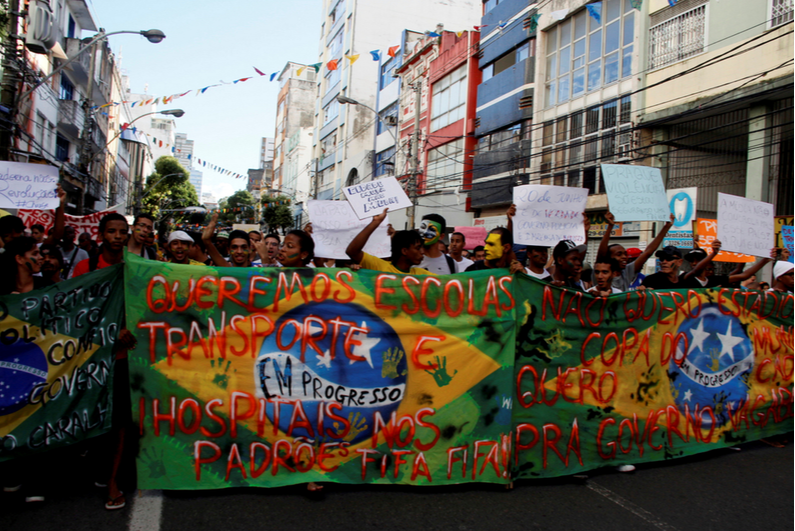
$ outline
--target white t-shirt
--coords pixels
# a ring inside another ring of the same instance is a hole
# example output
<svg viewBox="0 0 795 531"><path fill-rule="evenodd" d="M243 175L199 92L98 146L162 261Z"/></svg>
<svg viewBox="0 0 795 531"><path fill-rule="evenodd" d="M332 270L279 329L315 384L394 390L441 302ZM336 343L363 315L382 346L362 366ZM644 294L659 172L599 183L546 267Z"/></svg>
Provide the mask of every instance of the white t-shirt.
<svg viewBox="0 0 795 531"><path fill-rule="evenodd" d="M64 260L64 268L69 268L67 278L72 278L75 267L77 264L84 260L89 260L89 255L85 250L75 245L75 248L68 252L61 248L61 252Z"/></svg>
<svg viewBox="0 0 795 531"><path fill-rule="evenodd" d="M422 262L418 267L421 268L426 269L431 272L440 275L446 275L459 272L459 270L455 261L456 260L451 260L456 270L451 272L446 255L442 254L439 257L435 258L425 255Z"/></svg>
<svg viewBox="0 0 795 531"><path fill-rule="evenodd" d="M465 272L468 267L474 263L473 261L466 258L462 256L461 260L457 260L453 257L451 257L456 264L457 272Z"/></svg>
<svg viewBox="0 0 795 531"><path fill-rule="evenodd" d="M529 268L525 268L525 270L526 274L530 276L540 280L545 279L551 277L551 273L546 269L545 268L541 274L539 274L534 272Z"/></svg>

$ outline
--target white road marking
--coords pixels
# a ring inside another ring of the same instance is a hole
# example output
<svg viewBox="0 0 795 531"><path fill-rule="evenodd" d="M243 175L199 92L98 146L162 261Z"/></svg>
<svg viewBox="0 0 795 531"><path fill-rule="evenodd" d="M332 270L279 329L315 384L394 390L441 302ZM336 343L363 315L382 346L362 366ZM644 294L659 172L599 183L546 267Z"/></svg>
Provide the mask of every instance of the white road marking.
<svg viewBox="0 0 795 531"><path fill-rule="evenodd" d="M141 496L135 496L127 497L128 501L132 501L132 506L129 523L128 527L129 531L160 531L163 500L162 490L143 490Z"/></svg>
<svg viewBox="0 0 795 531"><path fill-rule="evenodd" d="M675 527L657 518L651 513L627 500L608 489L589 480L586 486L590 489L634 514L654 526L664 531L679 531Z"/></svg>

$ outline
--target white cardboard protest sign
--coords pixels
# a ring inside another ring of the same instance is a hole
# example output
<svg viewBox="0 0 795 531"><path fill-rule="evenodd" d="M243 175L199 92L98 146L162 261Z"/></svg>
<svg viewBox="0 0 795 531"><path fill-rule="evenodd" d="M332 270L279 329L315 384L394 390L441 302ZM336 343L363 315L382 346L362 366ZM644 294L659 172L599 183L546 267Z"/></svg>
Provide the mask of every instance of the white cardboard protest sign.
<svg viewBox="0 0 795 531"><path fill-rule="evenodd" d="M412 204L401 185L394 176L388 177L343 188L343 193L350 203L358 218L363 220L383 212L384 208L393 211L410 207Z"/></svg>
<svg viewBox="0 0 795 531"><path fill-rule="evenodd" d="M59 169L54 166L39 164L0 161L0 208L16 208L21 209L44 210L56 209L60 203L56 190L59 179Z"/></svg>
<svg viewBox="0 0 795 531"><path fill-rule="evenodd" d="M347 259L346 249L348 245L361 230L369 224L370 220L359 220L348 201L310 200L307 204L308 213L312 226L312 236L315 243L315 256L326 258ZM391 240L387 233L388 216L370 237L363 250L367 253L377 257L389 257L391 253Z"/></svg>
<svg viewBox="0 0 795 531"><path fill-rule="evenodd" d="M723 250L746 254L761 257L768 257L775 244L774 208L771 204L728 194L718 193L717 228L717 237L721 242Z"/></svg>
<svg viewBox="0 0 795 531"><path fill-rule="evenodd" d="M516 207L516 214L513 220L513 228L514 242L521 245L553 246L562 240L570 240L578 244L585 243L585 235L583 213L587 202L588 190L584 188L565 187L546 185L524 185L513 188L513 200Z"/></svg>
<svg viewBox="0 0 795 531"><path fill-rule="evenodd" d="M646 166L619 164L601 164L601 171L607 193L610 211L614 216L616 221L670 221L670 212L665 187L662 180L660 169Z"/></svg>

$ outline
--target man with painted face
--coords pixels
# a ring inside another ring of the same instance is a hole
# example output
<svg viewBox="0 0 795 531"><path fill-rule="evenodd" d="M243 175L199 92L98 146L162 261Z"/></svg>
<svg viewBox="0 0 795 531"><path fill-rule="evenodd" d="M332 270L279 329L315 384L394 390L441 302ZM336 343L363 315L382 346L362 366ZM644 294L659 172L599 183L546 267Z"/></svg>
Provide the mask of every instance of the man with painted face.
<svg viewBox="0 0 795 531"><path fill-rule="evenodd" d="M423 245L424 257L420 267L438 275L447 274L454 274L458 272L455 261L451 258L442 252L438 244L445 234L446 226L446 222L444 218L437 214L428 214L423 216L419 231L420 235L423 240Z"/></svg>
<svg viewBox="0 0 795 531"><path fill-rule="evenodd" d="M154 218L151 214L145 213L139 213L134 219L132 229L132 233L127 244L127 250L132 254L152 260L158 260L157 253L154 248L150 246L149 237L154 235Z"/></svg>
<svg viewBox="0 0 795 531"><path fill-rule="evenodd" d="M697 267L689 272L680 274L680 270L683 260L681 251L677 248L673 246L667 246L654 254L658 259L660 266L660 271L646 277L643 282L640 289L670 290L671 289L694 289L702 287L695 277L707 264L711 257L704 258L699 264L703 264L702 268Z"/></svg>
<svg viewBox="0 0 795 531"><path fill-rule="evenodd" d="M509 268L511 273L525 270L521 264L516 258L512 250L513 244L512 232L502 226L491 230L487 236L485 244L485 259L476 261L466 269L466 272L498 268Z"/></svg>

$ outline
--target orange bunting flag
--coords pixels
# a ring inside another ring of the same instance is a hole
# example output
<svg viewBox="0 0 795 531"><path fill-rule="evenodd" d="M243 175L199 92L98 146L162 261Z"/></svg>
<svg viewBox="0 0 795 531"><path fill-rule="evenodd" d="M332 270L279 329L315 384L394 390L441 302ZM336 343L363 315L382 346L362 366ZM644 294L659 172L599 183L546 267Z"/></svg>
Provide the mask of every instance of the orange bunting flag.
<svg viewBox="0 0 795 531"><path fill-rule="evenodd" d="M356 54L354 55L346 55L345 57L349 60L349 64L352 64L356 62L360 56L360 54Z"/></svg>
<svg viewBox="0 0 795 531"><path fill-rule="evenodd" d="M398 45L388 48L388 55L391 57L395 57L397 52L400 48L400 45Z"/></svg>
<svg viewBox="0 0 795 531"><path fill-rule="evenodd" d="M330 61L326 64L328 70L333 71L333 70L337 70L338 66L338 61L339 60L335 59Z"/></svg>

